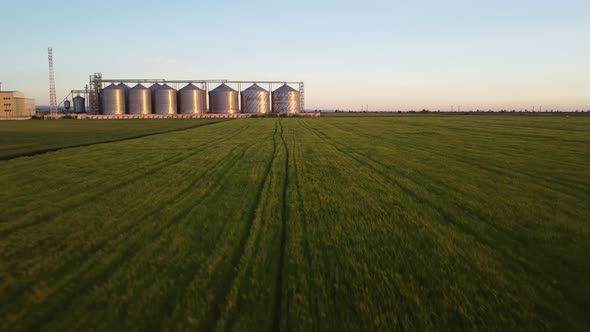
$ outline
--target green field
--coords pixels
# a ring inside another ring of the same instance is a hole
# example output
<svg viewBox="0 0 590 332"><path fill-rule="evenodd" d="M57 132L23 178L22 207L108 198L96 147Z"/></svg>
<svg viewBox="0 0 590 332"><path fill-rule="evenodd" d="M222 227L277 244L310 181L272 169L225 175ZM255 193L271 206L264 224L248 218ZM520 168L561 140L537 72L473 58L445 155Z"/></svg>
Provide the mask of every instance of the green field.
<svg viewBox="0 0 590 332"><path fill-rule="evenodd" d="M480 117L326 118L241 119L147 137L81 147L0 162L0 331L99 331L282 330L317 331L371 330L590 330L590 117ZM75 121L38 122L39 135L28 127L0 132L2 142L11 142L10 136L26 137L30 149L43 144L48 131L66 133ZM123 138L130 124L140 127L149 121L125 121L118 132L110 122L108 134ZM79 140L64 133L55 142L64 147ZM103 130L97 127L87 135L101 138Z"/></svg>
<svg viewBox="0 0 590 332"><path fill-rule="evenodd" d="M104 142L110 142L123 139L173 131L219 122L224 120L216 119L199 120L190 119L176 120L124 121L116 120L52 121L0 121L0 160L37 153L41 153L59 149L65 147L73 147Z"/></svg>

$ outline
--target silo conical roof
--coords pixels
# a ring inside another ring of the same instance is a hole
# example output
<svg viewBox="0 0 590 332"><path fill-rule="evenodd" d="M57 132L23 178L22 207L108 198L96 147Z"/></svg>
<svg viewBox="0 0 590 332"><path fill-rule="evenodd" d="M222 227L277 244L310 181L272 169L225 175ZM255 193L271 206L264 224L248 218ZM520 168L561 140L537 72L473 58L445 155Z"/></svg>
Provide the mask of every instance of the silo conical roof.
<svg viewBox="0 0 590 332"><path fill-rule="evenodd" d="M217 92L228 91L232 91L237 92L237 91L228 86L224 83L219 86L209 92Z"/></svg>
<svg viewBox="0 0 590 332"><path fill-rule="evenodd" d="M158 89L168 89L175 90L175 89L171 87L166 84L164 84Z"/></svg>
<svg viewBox="0 0 590 332"><path fill-rule="evenodd" d="M299 92L288 85L286 84L283 85L272 92L276 93L280 93L295 92Z"/></svg>
<svg viewBox="0 0 590 332"><path fill-rule="evenodd" d="M137 90L142 89L140 90L146 89L148 89L141 84L139 83L132 88L130 89L133 90Z"/></svg>
<svg viewBox="0 0 590 332"><path fill-rule="evenodd" d="M104 90L117 89L121 89L123 88L113 83L111 83L111 84L103 89Z"/></svg>
<svg viewBox="0 0 590 332"><path fill-rule="evenodd" d="M202 91L204 90L200 88L191 83L190 83L184 87L180 89L179 90L179 91L194 90L198 90Z"/></svg>
<svg viewBox="0 0 590 332"><path fill-rule="evenodd" d="M255 83L251 86L244 90L242 91L262 91L267 92L267 90L261 87Z"/></svg>

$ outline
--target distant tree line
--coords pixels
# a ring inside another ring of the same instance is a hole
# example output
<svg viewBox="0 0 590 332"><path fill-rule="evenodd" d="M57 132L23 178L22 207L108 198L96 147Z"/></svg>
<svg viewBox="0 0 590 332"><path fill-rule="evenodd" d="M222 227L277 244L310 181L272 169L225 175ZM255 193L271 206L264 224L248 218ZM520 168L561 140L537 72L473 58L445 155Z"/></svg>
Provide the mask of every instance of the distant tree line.
<svg viewBox="0 0 590 332"><path fill-rule="evenodd" d="M478 109L474 110L458 111L444 111L438 110L434 111L426 109L423 109L419 111L412 110L406 111L396 110L398 111L363 111L343 110L337 109L332 112L337 113L451 113L455 114L476 113L590 113L590 110L583 110L567 111L555 110L533 111L526 109L522 110L518 110L512 109L513 110L503 109L498 111L494 110L482 110ZM317 109L313 112L322 112L322 110Z"/></svg>

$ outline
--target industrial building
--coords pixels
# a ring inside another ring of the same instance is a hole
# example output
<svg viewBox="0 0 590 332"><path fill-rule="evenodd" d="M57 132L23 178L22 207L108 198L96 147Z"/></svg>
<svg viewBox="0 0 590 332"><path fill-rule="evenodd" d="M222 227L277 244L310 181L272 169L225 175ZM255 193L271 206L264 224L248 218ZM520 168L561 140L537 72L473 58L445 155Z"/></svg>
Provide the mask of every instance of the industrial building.
<svg viewBox="0 0 590 332"><path fill-rule="evenodd" d="M131 115L144 117L174 115L214 115L263 114L272 113L291 114L302 113L304 109L304 82L268 81L192 80L138 79L108 79L102 78L102 74L97 73L90 76L90 83L85 90L72 90L69 96L73 96L74 112L81 113L115 116ZM69 107L70 103L66 98L64 104ZM268 85L267 91L262 85ZM273 85L280 86L273 90ZM298 90L291 86L298 86ZM242 85L247 88L242 90ZM209 90L210 84L213 89Z"/></svg>
<svg viewBox="0 0 590 332"><path fill-rule="evenodd" d="M22 92L14 91L0 91L0 95L2 115L0 113L0 117L5 118L31 117L35 115L35 99L27 98L25 96Z"/></svg>

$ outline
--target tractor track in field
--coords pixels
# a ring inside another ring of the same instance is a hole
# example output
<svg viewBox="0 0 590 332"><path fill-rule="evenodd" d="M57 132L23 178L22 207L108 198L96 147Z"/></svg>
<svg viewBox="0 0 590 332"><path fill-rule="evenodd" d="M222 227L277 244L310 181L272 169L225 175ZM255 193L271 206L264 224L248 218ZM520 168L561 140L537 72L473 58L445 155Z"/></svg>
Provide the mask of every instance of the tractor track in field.
<svg viewBox="0 0 590 332"><path fill-rule="evenodd" d="M433 213L438 214L446 222L483 245L487 247L501 252L504 258L510 260L515 266L519 266L526 269L529 273L537 273L534 270L527 266L522 265L519 261L516 260L511 252L494 246L494 244L464 223L459 222L452 212L448 211L448 207L437 203L432 200L421 195L413 189L397 180L393 174L380 169L375 165L378 165L385 169L390 169L389 165L384 164L356 151L345 151L319 130L308 127L319 139L333 146L339 152L347 156L358 163L369 168L399 188L407 195L417 202L429 207ZM504 235L512 241L518 242L521 241L508 231L499 228L492 223L486 222L486 224L497 232ZM415 185L421 187L432 189L436 186L426 183L422 183L401 174L397 173L399 177L403 177ZM477 209L471 208L467 210L477 220L485 221L488 219ZM544 251L546 256L554 258L557 262L560 258L551 252ZM562 262L563 265L570 269L574 268L567 262Z"/></svg>
<svg viewBox="0 0 590 332"><path fill-rule="evenodd" d="M205 322L203 326L199 326L199 330L204 330L208 331L217 330L223 330L227 329L228 322L222 321L224 313L232 309L232 303L236 303L230 297L238 296L231 291L239 281L239 272L244 264L247 264L247 255L246 250L249 242L258 237L255 233L256 212L260 209L263 198L264 190L272 176L272 166L276 158L277 152L277 142L278 122L276 122L272 137L273 145L271 156L264 171L264 177L259 186L256 192L255 199L248 213L248 224L244 235L241 239L235 254L231 259L232 265L236 267L235 273L227 273L225 277L220 284L222 285L221 290L217 292L211 321L209 323Z"/></svg>
<svg viewBox="0 0 590 332"><path fill-rule="evenodd" d="M162 300L160 312L162 316L159 323L159 330L164 330L165 318L169 318L173 316L176 304L184 296L184 292L193 280L195 276L202 266L202 262L191 262L185 266L186 270L177 280L175 289L167 294ZM220 185L213 185L206 191L205 195L193 200L197 203L182 210L182 214L178 214L174 219L182 219L188 215L203 204L203 200L208 196L213 195L223 189ZM212 167L218 170L224 169L226 170L220 173L219 181L215 181L216 184L224 177L228 174L230 170L238 165L237 161L241 160L252 147L243 147L243 151L230 160L222 160L223 168L219 167ZM224 233L220 231L218 237L219 240ZM240 148L239 144L234 150Z"/></svg>
<svg viewBox="0 0 590 332"><path fill-rule="evenodd" d="M137 223L128 226L124 229L117 231L115 239L109 238L99 243L98 247L92 247L98 249L102 248L128 233L133 230L135 235L146 223ZM126 260L122 258L129 256L128 252L133 252L134 245L131 245L125 252L127 253L120 256L120 263L116 263L110 264L108 270L114 271L116 267ZM59 275L59 273L66 273L76 267L75 263L64 267L56 272L52 273L52 276ZM154 231L158 233L153 236L155 240L165 229L173 225L169 222L168 224L164 224L160 227L154 230ZM25 287L24 289L20 289L11 295L12 298L17 298L19 294L23 294L29 287ZM223 159L218 164L227 164L234 160L238 159L241 155L235 158ZM173 197L182 197L182 193L184 193L192 187L189 186ZM83 257L90 258L93 251L91 250L87 250ZM192 182L198 182L204 178L200 176L198 179ZM165 202L157 206L160 207L166 204ZM230 139L236 135L232 135L226 139ZM123 239L128 242L129 238ZM86 283L85 284L91 285L94 283ZM156 211L157 207L151 210ZM234 149L228 154L230 154L236 149ZM149 215L149 210L145 215ZM80 261L79 257L76 261ZM136 242L139 243L141 239ZM107 275L111 273L104 273Z"/></svg>
<svg viewBox="0 0 590 332"><path fill-rule="evenodd" d="M77 267L79 263L83 262L89 259L93 254L102 250L108 245L112 243L118 243L119 241L128 242L131 238L126 236L130 234L136 235L145 226L145 222L138 222L127 225L119 230L111 237L107 237L89 248L79 253L70 261L58 269L45 276L50 278L60 275L67 275ZM137 220L142 220L156 212L168 204L176 201L180 199L194 187L200 183L202 179L210 175L213 175L218 168L240 159L246 152L230 158L223 158L213 165L202 175L189 182L185 187L174 195L157 205L142 212L141 217ZM26 286L13 291L8 295L9 303L21 296L31 288ZM237 147L228 152L228 156L233 154ZM30 284L36 284L42 280L33 280Z"/></svg>
<svg viewBox="0 0 590 332"><path fill-rule="evenodd" d="M342 152L333 142L329 140L324 136L320 136L315 128L313 128L304 121L300 121L302 127L307 130L315 136L321 141L331 146L338 152L344 155L357 162L359 162L353 157L349 156L346 152ZM339 320L342 319L342 313L338 310L337 306L334 306L335 319ZM337 301L332 294L331 299L332 301L337 302ZM319 330L320 323L318 319L316 326ZM318 310L317 305L312 309ZM317 317L320 317L319 313L316 313ZM312 315L313 317L313 312Z"/></svg>
<svg viewBox="0 0 590 332"><path fill-rule="evenodd" d="M280 138L285 150L285 162L284 181L282 190L281 219L282 224L281 227L281 235L278 271L275 292L275 299L273 327L272 331L277 331L281 330L282 307L283 297L284 270L287 233L288 206L287 201L289 178L289 150L284 135L284 128L282 125L280 117L278 121L280 129ZM285 325L287 330L289 325L287 320Z"/></svg>
<svg viewBox="0 0 590 332"><path fill-rule="evenodd" d="M248 229L239 246L238 254L233 259L233 265L238 267L238 271L245 269L249 263L252 252L247 250L249 243L255 242L258 237L258 229L256 229L256 213L262 207L264 190L272 179L272 168L277 158L277 153L278 147L282 144L286 154L284 166L285 172L283 183L281 190L281 220L280 241L277 276L275 284L275 293L272 317L272 331L280 330L281 326L283 294L282 289L284 278L283 274L285 257L287 234L287 220L288 216L287 205L287 191L289 179L288 174L289 161L287 144L284 135L284 129L280 120L275 122L275 129L273 135L273 150L265 172L265 176L258 189L254 203L249 215L249 222ZM217 303L223 304L216 308L213 317L213 322L214 326L204 326L203 330L225 330L231 327L231 321L222 321L225 315L235 309L235 298L239 292L239 285L241 277L238 272L234 275L227 275L231 280L224 281L223 284L227 285L224 289L218 296Z"/></svg>
<svg viewBox="0 0 590 332"><path fill-rule="evenodd" d="M452 188L437 180L436 177L429 177L427 182L424 176L418 179L410 178L396 171L399 176L403 176L409 181L416 185L426 187L435 192L443 194L440 187L447 187L455 197L460 198L469 195L457 188ZM509 176L513 174L500 166L488 166L472 158L457 156L452 156L455 161L471 167L478 168L493 173L497 173ZM566 186L557 182L551 182L551 179L535 177L526 172L513 171L513 173L538 179L539 181L534 182L534 185L547 190L554 191L582 200L583 198L568 192L562 191L561 189L549 186L544 182L550 182L556 185ZM468 212L475 218L479 220L488 220L489 216L484 213L470 202L466 202L463 206L455 205L457 208L462 209ZM449 158L448 156L435 150L424 148L415 144L410 143L410 147L402 145L401 148L408 152L415 151L420 151L428 154L432 154L444 158ZM367 160L368 160L386 169L394 170L388 165L367 155L358 152L354 152ZM505 233L509 238L513 238L513 232L500 229L492 223L487 223L490 227L501 233ZM372 139L381 139L381 137L358 131L357 134ZM333 124L332 127L342 131L348 131ZM383 176L390 177L388 172ZM445 192L448 196L449 191Z"/></svg>
<svg viewBox="0 0 590 332"><path fill-rule="evenodd" d="M402 192L410 197L417 202L419 202L431 207L446 220L448 219L452 219L452 216L447 214L444 209L428 199L422 196L414 190L402 183L389 173L377 167L376 164L387 169L390 167L381 163L367 156L355 151L348 151L344 150L330 139L322 132L314 128L308 127L319 139L335 148L335 150L351 159L360 165L367 167L399 188ZM402 174L396 173L401 177L403 177L417 186L431 187L423 183L419 183L414 180L407 177ZM482 216L476 216L481 218Z"/></svg>
<svg viewBox="0 0 590 332"><path fill-rule="evenodd" d="M230 120L222 120L222 121L206 123L207 124L198 124L191 126L182 128L178 128L160 132L155 132L136 135L122 138L118 138L104 141L78 144L58 147L42 149L34 151L13 154L4 156L0 156L0 161L6 161L13 160L18 158L35 156L57 151L76 148L85 147L96 145L113 143L153 136L175 132L185 131L202 127L215 124L221 123Z"/></svg>
<svg viewBox="0 0 590 332"><path fill-rule="evenodd" d="M588 189L583 187L579 183L564 179L556 181L554 178L534 174L530 172L523 171L512 168L509 170L502 166L494 163L484 163L476 158L471 158L455 154L452 159L468 166L474 167L494 174L497 173L510 177L516 174L535 179L535 185L548 190L556 191L562 194L574 197L583 201L584 198L571 193L568 189L573 189L587 195ZM399 149L404 149L409 152L415 150L445 158L449 158L449 155L432 148L426 148L409 141L406 145L399 145ZM375 139L381 141L383 137L360 131L354 133L371 139ZM346 129L332 124L333 127L343 131L349 131ZM549 186L544 183L552 183L559 188Z"/></svg>
<svg viewBox="0 0 590 332"><path fill-rule="evenodd" d="M46 215L36 217L32 222L22 224L18 224L12 227L0 230L0 238L30 227L43 223L52 221L56 217L74 209L112 191L117 190L143 179L147 176L152 175L163 169L169 168L207 149L211 144L215 144L223 141L227 141L236 136L237 136L249 127L245 126L232 135L222 140L217 140L208 145L204 145L197 149L185 154L172 156L156 163L150 168L143 172L139 173L130 178L108 187L98 192L89 195L82 193L81 195L86 197L81 201L76 201L71 204L67 205L60 209ZM77 196L73 196L72 200L79 197Z"/></svg>
<svg viewBox="0 0 590 332"><path fill-rule="evenodd" d="M308 277L313 275L313 257L311 253L309 240L310 236L309 225L308 226L309 221L306 215L302 214L300 217L302 221L303 239L302 238L304 259L305 259ZM310 296L308 300L308 304L312 319L312 332L320 331L319 326L321 326L320 317L317 300ZM297 197L297 201L300 210L304 210L303 194L301 192L298 171L297 158L293 158L293 173L295 182ZM308 278L308 290L310 294L313 294L311 283L312 278ZM299 124L302 128L306 128L301 119L297 119Z"/></svg>
<svg viewBox="0 0 590 332"><path fill-rule="evenodd" d="M156 228L150 231L143 237L137 239L130 245L109 264L103 267L96 274L80 284L68 293L73 294L77 296L69 296L61 300L59 305L52 305L50 310L42 315L32 326L29 330L38 330L48 323L52 321L62 312L72 305L72 302L82 294L86 294L93 286L105 280L114 273L127 262L141 253L143 248L142 243L152 243L162 236L165 231L180 224L185 218L198 205L190 205L178 211L170 220L170 222L163 224ZM220 189L214 184L218 182L214 180L202 196L190 198L196 202L200 201L206 196ZM245 153L246 148L236 158L226 159L222 160L222 164L235 165L231 161L240 159ZM221 179L226 173L219 173L217 178ZM195 183L201 181L202 177L195 181ZM164 304L169 305L170 298ZM193 186L189 186L188 190Z"/></svg>
<svg viewBox="0 0 590 332"><path fill-rule="evenodd" d="M45 219L49 221L48 219L50 219L52 215L47 215L42 217ZM169 158L162 161L165 162L171 160L171 158ZM153 173L153 171L149 171L148 173L144 174L145 175ZM93 195L89 200L93 199L97 195ZM161 188L169 187L172 185L170 183L169 185L163 187ZM66 208L68 210L62 210L62 212L66 212L70 210ZM187 158L189 158L193 156L194 154L189 155L191 156L187 156ZM104 191L100 193L105 195L106 191ZM207 145L202 148L204 149L210 145ZM178 162L181 162L185 160L184 158L183 160L179 160ZM199 151L202 151L202 149L199 149ZM120 188L118 188L113 189L116 190ZM125 182L128 183L133 183L131 182ZM1 235L3 233L1 232L0 232ZM228 155L232 153L230 151L230 153ZM160 161L158 164L161 163ZM157 169L160 170L161 168ZM75 208L76 206L72 207ZM176 164L177 163L173 164L176 165ZM204 173L207 174L207 172Z"/></svg>

